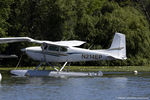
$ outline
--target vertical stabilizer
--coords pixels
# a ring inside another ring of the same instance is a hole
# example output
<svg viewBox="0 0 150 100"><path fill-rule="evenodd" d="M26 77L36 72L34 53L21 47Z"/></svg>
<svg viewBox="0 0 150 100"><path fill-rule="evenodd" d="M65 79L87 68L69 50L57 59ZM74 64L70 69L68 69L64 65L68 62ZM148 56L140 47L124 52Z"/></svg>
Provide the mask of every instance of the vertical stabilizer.
<svg viewBox="0 0 150 100"><path fill-rule="evenodd" d="M127 59L126 54L126 42L125 35L120 33L115 33L115 35L110 48L108 49L110 54L115 57L121 59Z"/></svg>

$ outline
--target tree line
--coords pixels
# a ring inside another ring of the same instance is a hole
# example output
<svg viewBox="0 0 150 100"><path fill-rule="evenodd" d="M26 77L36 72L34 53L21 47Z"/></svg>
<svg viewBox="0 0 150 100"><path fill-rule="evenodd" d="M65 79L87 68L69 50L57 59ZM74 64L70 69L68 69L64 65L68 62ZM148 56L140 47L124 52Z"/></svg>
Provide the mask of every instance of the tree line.
<svg viewBox="0 0 150 100"><path fill-rule="evenodd" d="M140 0L0 0L0 37L30 37L34 39L55 41L64 40L75 40L73 39L85 41L88 43L81 47L88 48L92 45L92 49L103 49L109 48L113 38L115 32L120 32L126 35L127 55L128 59L124 61L118 61L120 60L112 61L104 61L90 62L72 63L75 65L111 65L109 66L118 65L150 65L150 24L149 20L145 11L141 5ZM23 42L25 43L0 44L0 50L1 54L16 54L20 56L23 53L19 50L28 46L36 45L35 44L29 43ZM26 55L22 61L22 66L33 65L37 63L30 59ZM17 63L16 59L6 60L1 60L1 65L13 66ZM150 1L146 0L146 2L142 3L148 14L150 14Z"/></svg>

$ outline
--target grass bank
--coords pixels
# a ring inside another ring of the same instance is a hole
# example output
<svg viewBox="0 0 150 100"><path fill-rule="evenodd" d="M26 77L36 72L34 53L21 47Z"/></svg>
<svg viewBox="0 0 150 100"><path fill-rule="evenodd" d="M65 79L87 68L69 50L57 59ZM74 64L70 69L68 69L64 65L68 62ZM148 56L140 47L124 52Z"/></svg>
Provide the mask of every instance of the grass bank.
<svg viewBox="0 0 150 100"><path fill-rule="evenodd" d="M81 71L86 72L91 71L91 72L95 71L99 71L114 72L129 72L137 70L137 71L146 72L150 72L150 66L69 66L71 67L66 66L64 70L75 71ZM0 67L1 72L3 70L7 70L22 69L20 70L27 69L35 69L35 67L17 67L19 68L11 67ZM48 70L54 70L50 67L45 68ZM42 70L42 68L39 69Z"/></svg>

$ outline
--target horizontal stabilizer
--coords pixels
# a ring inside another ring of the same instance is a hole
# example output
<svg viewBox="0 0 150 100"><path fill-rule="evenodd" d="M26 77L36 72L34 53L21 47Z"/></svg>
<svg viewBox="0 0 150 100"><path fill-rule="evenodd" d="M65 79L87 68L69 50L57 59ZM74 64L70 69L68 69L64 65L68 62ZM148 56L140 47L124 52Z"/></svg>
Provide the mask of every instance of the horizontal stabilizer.
<svg viewBox="0 0 150 100"><path fill-rule="evenodd" d="M18 56L14 55L0 55L0 58L18 58Z"/></svg>
<svg viewBox="0 0 150 100"><path fill-rule="evenodd" d="M120 50L124 48L125 47L121 47L119 48L111 48L107 50Z"/></svg>

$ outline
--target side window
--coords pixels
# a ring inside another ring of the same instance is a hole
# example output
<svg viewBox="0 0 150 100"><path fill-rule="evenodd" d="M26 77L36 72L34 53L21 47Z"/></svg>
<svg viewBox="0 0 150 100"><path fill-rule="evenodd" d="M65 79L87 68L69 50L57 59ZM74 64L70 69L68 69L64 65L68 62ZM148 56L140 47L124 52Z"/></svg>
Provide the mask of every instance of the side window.
<svg viewBox="0 0 150 100"><path fill-rule="evenodd" d="M59 47L58 46L50 45L49 44L48 50L51 51L59 51Z"/></svg>
<svg viewBox="0 0 150 100"><path fill-rule="evenodd" d="M60 47L60 52L66 52L67 50L68 49L64 47Z"/></svg>
<svg viewBox="0 0 150 100"><path fill-rule="evenodd" d="M58 46L53 45L49 45L47 50L50 51L65 52L67 52L67 48Z"/></svg>

